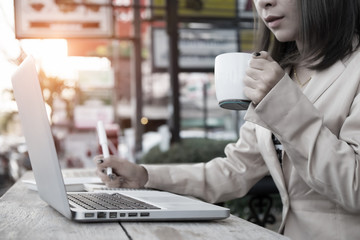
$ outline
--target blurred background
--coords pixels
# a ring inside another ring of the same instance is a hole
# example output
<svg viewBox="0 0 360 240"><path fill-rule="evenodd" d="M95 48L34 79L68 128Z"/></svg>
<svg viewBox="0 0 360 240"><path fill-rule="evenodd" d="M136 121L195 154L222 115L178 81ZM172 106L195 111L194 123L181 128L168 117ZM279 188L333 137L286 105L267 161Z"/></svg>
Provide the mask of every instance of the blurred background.
<svg viewBox="0 0 360 240"><path fill-rule="evenodd" d="M52 128L61 166L65 168L93 168L92 159L99 151L95 127L97 120L105 122L112 153L121 154L133 162L152 161L201 161L208 160L219 153L205 153L191 159L187 156L168 159L163 156L160 160L156 154L165 154L172 146L189 141L200 141L195 152L208 148L207 142L214 140L229 142L236 140L243 113L224 110L218 107L214 91L213 68L215 56L225 52L252 51L253 17L250 0L181 0L177 1L155 0L9 0L0 2L0 172L1 194L26 171L31 169L12 91L11 75L28 54L36 59L41 85ZM223 144L217 144L221 155Z"/></svg>
<svg viewBox="0 0 360 240"><path fill-rule="evenodd" d="M98 120L102 120L105 124L111 152L136 163L187 163L208 161L215 157L223 156L226 143L237 141L239 128L243 123L244 112L221 109L216 100L214 85L214 59L219 54L227 52L253 52L254 19L251 0L7 0L0 2L0 196L27 171L31 169L25 141L19 121L16 103L13 96L11 76L27 55L34 57L60 163L61 168L95 168L91 158L100 153L95 127ZM271 178L257 185L243 200L225 203L233 213L263 226L270 224L275 229L281 215L281 204Z"/></svg>

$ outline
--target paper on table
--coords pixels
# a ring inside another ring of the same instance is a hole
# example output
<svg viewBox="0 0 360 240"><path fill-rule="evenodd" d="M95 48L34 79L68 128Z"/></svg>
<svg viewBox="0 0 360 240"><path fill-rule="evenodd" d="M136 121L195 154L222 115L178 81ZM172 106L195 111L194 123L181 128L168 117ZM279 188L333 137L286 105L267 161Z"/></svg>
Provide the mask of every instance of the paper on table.
<svg viewBox="0 0 360 240"><path fill-rule="evenodd" d="M79 191L85 191L84 184L90 183L94 184L98 183L98 184L102 183L101 179L98 177L75 177L73 178L65 178L64 181L66 191L70 192ZM36 183L34 179L29 179L31 180L22 180L22 182L26 184L26 185L29 189L37 191L37 188Z"/></svg>

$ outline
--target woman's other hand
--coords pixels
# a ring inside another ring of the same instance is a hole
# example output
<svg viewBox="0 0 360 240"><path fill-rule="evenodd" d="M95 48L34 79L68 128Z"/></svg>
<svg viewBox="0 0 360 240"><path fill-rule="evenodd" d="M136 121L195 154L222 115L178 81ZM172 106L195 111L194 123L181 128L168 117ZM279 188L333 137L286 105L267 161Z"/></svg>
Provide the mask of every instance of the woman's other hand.
<svg viewBox="0 0 360 240"><path fill-rule="evenodd" d="M106 159L101 155L99 155L94 158L94 162L96 163L97 167L97 174L106 185L107 187L114 188L143 188L146 183L148 179L148 173L144 167L130 162L124 159L119 158L115 156L110 156ZM110 178L106 173L107 167L111 167L113 172L112 176Z"/></svg>

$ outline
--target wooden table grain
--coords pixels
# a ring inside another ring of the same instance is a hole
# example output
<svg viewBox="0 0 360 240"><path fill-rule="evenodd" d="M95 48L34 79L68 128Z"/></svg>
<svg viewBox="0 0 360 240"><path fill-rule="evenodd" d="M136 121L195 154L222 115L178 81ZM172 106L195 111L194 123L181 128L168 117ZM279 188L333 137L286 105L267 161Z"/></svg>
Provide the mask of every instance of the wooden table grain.
<svg viewBox="0 0 360 240"><path fill-rule="evenodd" d="M0 199L0 239L107 239L130 240L186 240L208 240L217 239L228 240L235 239L250 240L262 239L266 240L279 239L288 239L288 238L239 218L235 216L231 216L227 219L214 221L164 222L119 222L97 223L78 223L67 219L40 199L37 192L28 189L21 181L17 181ZM27 178L32 173L28 173L22 178Z"/></svg>

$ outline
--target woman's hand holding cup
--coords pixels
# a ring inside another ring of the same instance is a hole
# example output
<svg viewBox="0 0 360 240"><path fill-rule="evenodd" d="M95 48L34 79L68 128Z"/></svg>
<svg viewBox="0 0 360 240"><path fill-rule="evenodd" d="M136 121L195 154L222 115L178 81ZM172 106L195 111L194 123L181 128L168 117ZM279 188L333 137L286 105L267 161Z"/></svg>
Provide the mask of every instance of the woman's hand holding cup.
<svg viewBox="0 0 360 240"><path fill-rule="evenodd" d="M249 61L249 66L246 72L244 79L244 92L247 97L253 102L256 106L284 76L285 72L281 67L276 61L272 59L268 52L263 51L258 53L254 53L252 57Z"/></svg>

